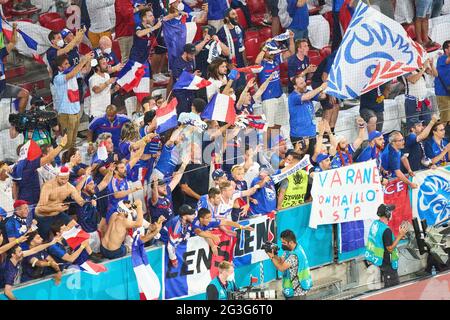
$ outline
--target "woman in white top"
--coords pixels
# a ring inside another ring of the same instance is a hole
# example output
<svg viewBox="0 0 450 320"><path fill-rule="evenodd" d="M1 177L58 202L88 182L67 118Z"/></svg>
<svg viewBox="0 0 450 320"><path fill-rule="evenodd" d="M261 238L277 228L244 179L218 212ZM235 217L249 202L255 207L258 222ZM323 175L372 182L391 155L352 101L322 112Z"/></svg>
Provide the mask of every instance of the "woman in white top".
<svg viewBox="0 0 450 320"><path fill-rule="evenodd" d="M420 121L424 121L426 126L430 121L432 114L432 108L430 100L428 98L428 92L424 75L426 73L434 77L437 77L437 71L434 65L433 60L427 59L424 64L423 67L413 72L404 78L405 88L405 112L408 130L413 126Z"/></svg>
<svg viewBox="0 0 450 320"><path fill-rule="evenodd" d="M226 85L228 81L227 76L228 68L226 60L222 58L217 58L211 62L212 63L208 66L209 80L212 84L205 88L207 92L207 97L208 103L214 95L219 92L221 87Z"/></svg>

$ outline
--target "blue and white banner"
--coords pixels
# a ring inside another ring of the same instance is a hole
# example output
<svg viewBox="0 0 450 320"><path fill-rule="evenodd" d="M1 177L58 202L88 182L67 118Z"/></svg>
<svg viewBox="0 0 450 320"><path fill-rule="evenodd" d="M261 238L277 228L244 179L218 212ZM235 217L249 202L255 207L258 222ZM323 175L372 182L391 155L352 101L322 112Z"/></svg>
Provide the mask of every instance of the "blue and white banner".
<svg viewBox="0 0 450 320"><path fill-rule="evenodd" d="M377 88L381 85L423 66L426 52L422 47L411 39L401 25L378 11L368 6L361 1L358 5L338 50L329 74L327 93L342 99L356 98L362 94Z"/></svg>
<svg viewBox="0 0 450 320"><path fill-rule="evenodd" d="M421 220L426 218L427 225L435 225L450 218L450 171L443 168L439 168L432 170L428 170L417 173L413 180L419 187L412 191L412 198L413 217L419 217Z"/></svg>
<svg viewBox="0 0 450 320"><path fill-rule="evenodd" d="M293 167L284 172L277 175L272 176L272 181L276 184L293 174L302 169L306 167L311 165L309 155L305 155L305 157L298 163Z"/></svg>

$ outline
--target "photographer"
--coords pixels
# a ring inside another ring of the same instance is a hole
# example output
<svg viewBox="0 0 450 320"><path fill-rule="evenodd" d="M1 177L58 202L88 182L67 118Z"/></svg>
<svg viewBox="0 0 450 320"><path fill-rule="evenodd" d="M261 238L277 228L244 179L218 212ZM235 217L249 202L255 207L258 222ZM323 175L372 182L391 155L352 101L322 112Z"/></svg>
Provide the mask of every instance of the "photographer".
<svg viewBox="0 0 450 320"><path fill-rule="evenodd" d="M208 286L206 290L207 300L228 300L229 294L237 290L238 289L234 280L234 268L231 262L223 261L218 265L219 275L212 280Z"/></svg>
<svg viewBox="0 0 450 320"><path fill-rule="evenodd" d="M399 259L397 246L400 241L407 233L407 228L402 224L399 229L399 235L395 238L393 233L388 224L393 212L395 209L395 205L389 205L381 204L378 208L377 215L381 218L373 222L370 229L366 246L365 259L374 265L380 267L382 276L385 286L385 288L397 285L399 284L398 267L398 259Z"/></svg>
<svg viewBox="0 0 450 320"><path fill-rule="evenodd" d="M10 130L10 138L15 139L20 133L23 134L25 144L29 140L35 141L39 146L48 145L52 145L54 140L51 135L51 131L58 131L59 129L57 121L57 113L53 111L45 111L45 103L41 98L33 97L31 101L32 109L24 113L10 114L9 121L11 125Z"/></svg>
<svg viewBox="0 0 450 320"><path fill-rule="evenodd" d="M283 293L287 301L288 300L304 300L307 292L312 286L312 281L308 261L305 253L302 247L297 243L295 234L291 230L287 229L282 232L281 235L282 249L284 250L284 254L280 257L277 256L278 248L273 245L269 248L265 248L266 253L271 259L276 268L283 273L282 279Z"/></svg>

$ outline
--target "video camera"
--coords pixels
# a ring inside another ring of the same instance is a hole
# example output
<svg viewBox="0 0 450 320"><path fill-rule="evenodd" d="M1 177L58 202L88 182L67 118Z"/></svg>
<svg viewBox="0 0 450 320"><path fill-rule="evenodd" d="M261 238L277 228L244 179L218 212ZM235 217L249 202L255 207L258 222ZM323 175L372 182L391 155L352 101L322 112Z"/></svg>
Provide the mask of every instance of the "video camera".
<svg viewBox="0 0 450 320"><path fill-rule="evenodd" d="M16 129L20 134L28 130L48 130L58 124L57 119L57 113L53 111L37 110L34 110L23 113L15 114L9 114L9 123L16 128Z"/></svg>
<svg viewBox="0 0 450 320"><path fill-rule="evenodd" d="M237 291L229 292L229 300L273 300L277 298L277 292L274 290L267 290L249 287L245 288L242 288Z"/></svg>
<svg viewBox="0 0 450 320"><path fill-rule="evenodd" d="M267 253L272 253L273 251L273 254L278 255L279 247L275 244L269 241L266 241L262 246L261 248Z"/></svg>

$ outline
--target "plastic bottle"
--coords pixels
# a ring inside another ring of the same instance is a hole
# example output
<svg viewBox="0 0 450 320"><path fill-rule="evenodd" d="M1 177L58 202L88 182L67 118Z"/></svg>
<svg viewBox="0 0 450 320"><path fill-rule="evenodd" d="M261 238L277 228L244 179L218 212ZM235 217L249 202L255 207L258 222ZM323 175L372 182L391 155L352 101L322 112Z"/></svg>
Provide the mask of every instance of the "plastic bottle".
<svg viewBox="0 0 450 320"><path fill-rule="evenodd" d="M432 276L435 276L437 272L436 273L436 269L434 265L433 264L431 271Z"/></svg>

